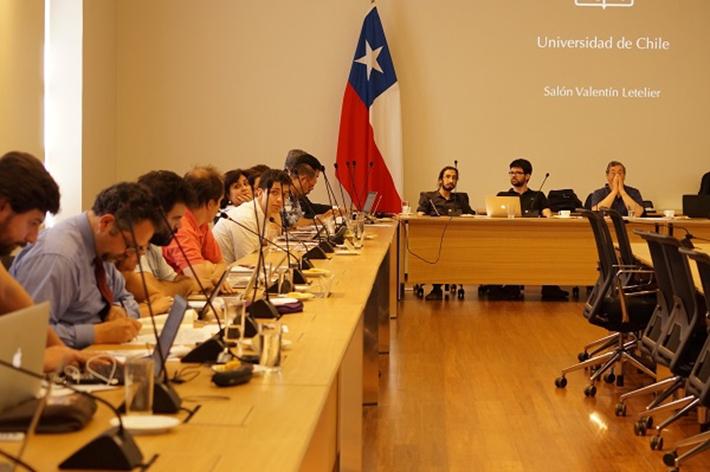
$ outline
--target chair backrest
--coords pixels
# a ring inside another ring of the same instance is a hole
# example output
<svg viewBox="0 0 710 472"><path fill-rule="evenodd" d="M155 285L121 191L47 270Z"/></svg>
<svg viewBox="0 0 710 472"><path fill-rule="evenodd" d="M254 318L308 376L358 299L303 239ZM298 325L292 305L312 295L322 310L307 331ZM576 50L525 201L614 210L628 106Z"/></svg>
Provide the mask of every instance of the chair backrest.
<svg viewBox="0 0 710 472"><path fill-rule="evenodd" d="M670 369L673 373L685 376L689 374L707 335L707 330L705 326L705 309L704 302L697 296L687 257L679 251L680 247L680 241L673 237L659 234L653 237L662 245L668 265L671 285L673 292L673 303L671 309L671 320L656 351L657 360L662 357L668 360Z"/></svg>
<svg viewBox="0 0 710 472"><path fill-rule="evenodd" d="M637 265L631 248L630 242L626 228L626 225L621 214L612 209L604 209L603 214L611 219L613 224L621 259L622 264L627 265Z"/></svg>
<svg viewBox="0 0 710 472"><path fill-rule="evenodd" d="M696 395L705 406L710 406L710 338L708 338L702 348L690 373L686 387L689 393ZM707 254L698 251L681 248L680 251L692 259L696 262L701 280L705 302L706 309L710 310L710 258ZM710 318L710 311L708 311L704 317Z"/></svg>
<svg viewBox="0 0 710 472"><path fill-rule="evenodd" d="M587 210L582 210L581 214L588 219L593 234L598 255L598 268L600 275L587 300L583 312L584 316L592 323L603 326L608 321L605 316L601 307L605 299L613 290L612 284L615 272L614 266L618 264L608 227L601 213Z"/></svg>
<svg viewBox="0 0 710 472"><path fill-rule="evenodd" d="M668 264L666 255L662 245L655 237L658 233L639 231L635 232L647 243L653 266L655 273L655 280L658 291L657 296L657 305L652 316L641 337L641 345L646 352L655 357L657 348L669 325L671 318L671 309L673 301L673 291L670 279L670 271ZM664 365L668 366L668 362L660 360Z"/></svg>
<svg viewBox="0 0 710 472"><path fill-rule="evenodd" d="M587 210L591 210L592 208L592 201L593 193L589 193L585 200L583 207L583 208Z"/></svg>

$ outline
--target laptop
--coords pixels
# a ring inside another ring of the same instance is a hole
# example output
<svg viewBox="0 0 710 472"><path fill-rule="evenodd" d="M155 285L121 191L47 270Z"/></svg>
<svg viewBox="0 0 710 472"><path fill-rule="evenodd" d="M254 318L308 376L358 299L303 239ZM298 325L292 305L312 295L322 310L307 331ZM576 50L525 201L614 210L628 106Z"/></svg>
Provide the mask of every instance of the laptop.
<svg viewBox="0 0 710 472"><path fill-rule="evenodd" d="M213 303L215 298L220 293L222 285L229 274L231 270L227 269L222 274L218 282L214 287L208 298L204 303L204 305L200 305L204 302L200 301L192 301L188 303L191 308L199 309L198 314L198 319L203 320L211 303Z"/></svg>
<svg viewBox="0 0 710 472"><path fill-rule="evenodd" d="M167 359L176 338L187 308L187 302L182 296L176 296L159 337L160 351L157 344L149 357L153 359L156 377L162 376L161 363L161 352L163 359ZM91 369L103 377L107 378L111 377L119 382L115 384L123 384L124 380L123 364L117 363L114 370L114 364L92 364ZM74 383L104 383L105 380L95 376L86 368L81 373L79 379L69 375L68 380Z"/></svg>
<svg viewBox="0 0 710 472"><path fill-rule="evenodd" d="M485 199L486 212L488 217L508 217L512 215L516 217L521 217L521 211L520 198L517 196L487 196Z"/></svg>
<svg viewBox="0 0 710 472"><path fill-rule="evenodd" d="M682 199L683 203L683 214L692 218L710 218L710 196L706 195L683 195Z"/></svg>
<svg viewBox="0 0 710 472"><path fill-rule="evenodd" d="M43 359L47 338L47 328L49 324L49 303L46 302L0 316L0 358L16 366L39 374L43 374ZM0 412L36 397L41 387L41 380L13 370L4 366L0 366Z"/></svg>
<svg viewBox="0 0 710 472"><path fill-rule="evenodd" d="M374 191L372 191L367 194L362 210L366 215L370 215L373 210L374 205L378 195L378 192Z"/></svg>

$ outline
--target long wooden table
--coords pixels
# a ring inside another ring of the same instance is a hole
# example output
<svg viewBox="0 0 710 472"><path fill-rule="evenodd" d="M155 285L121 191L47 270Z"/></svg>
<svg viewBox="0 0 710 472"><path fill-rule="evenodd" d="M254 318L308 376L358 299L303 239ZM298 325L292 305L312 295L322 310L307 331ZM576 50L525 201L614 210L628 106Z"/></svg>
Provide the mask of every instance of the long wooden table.
<svg viewBox="0 0 710 472"><path fill-rule="evenodd" d="M649 267L653 267L652 258L651 260L650 252L646 243L635 242L631 244L633 255L643 264ZM691 260L689 264L695 287L699 293L703 293L703 288L699 273L695 262ZM706 243L695 243L695 249L710 255L710 244Z"/></svg>
<svg viewBox="0 0 710 472"><path fill-rule="evenodd" d="M597 255L592 234L587 220L581 217L564 218L491 218L483 216L469 217L434 217L410 215L399 217L399 278L400 290L407 284L440 283L475 284L511 284L584 286L593 285L596 279ZM677 218L633 218L628 221L627 229L633 242L641 240L632 232L636 229L665 232L673 231L675 235L683 236L685 227L696 236L710 238L710 220L693 220Z"/></svg>
<svg viewBox="0 0 710 472"><path fill-rule="evenodd" d="M379 342L378 325L389 318L389 309L394 306L388 291L390 259L396 226L367 228L366 234L373 234L375 239L367 241L360 256L336 256L329 261L316 261L316 266L329 268L336 276L330 298L306 301L304 313L284 316L281 320L290 328L286 338L292 341L292 349L285 351L280 372L252 378L250 384L229 388L219 388L210 383L211 372L205 367L197 367L199 374L194 380L175 387L189 409L200 403L201 408L188 423L179 426L169 433L155 436L137 436L136 440L146 460L155 454L160 455L150 470L173 472L177 470L212 471L252 470L267 471L331 471L335 469L353 471L362 469L362 406L368 395L366 383L374 381L376 402L377 371L367 372L367 366L373 355L375 368ZM24 457L29 464L42 471L57 470L58 464L90 439L107 429L112 414L100 404L97 413L84 430L76 433L57 435L42 435L32 438ZM101 393L117 406L122 399L123 391ZM17 443L0 443L0 448L15 454ZM171 372L186 365L169 363Z"/></svg>

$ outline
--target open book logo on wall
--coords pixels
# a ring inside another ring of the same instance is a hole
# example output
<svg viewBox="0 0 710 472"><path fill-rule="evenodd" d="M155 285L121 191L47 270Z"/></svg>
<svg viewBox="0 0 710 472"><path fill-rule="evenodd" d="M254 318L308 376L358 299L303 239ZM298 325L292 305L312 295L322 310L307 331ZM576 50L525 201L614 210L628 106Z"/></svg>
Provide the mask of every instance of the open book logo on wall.
<svg viewBox="0 0 710 472"><path fill-rule="evenodd" d="M629 8L634 6L635 0L575 0L575 5L581 7L599 7L603 9L615 7Z"/></svg>

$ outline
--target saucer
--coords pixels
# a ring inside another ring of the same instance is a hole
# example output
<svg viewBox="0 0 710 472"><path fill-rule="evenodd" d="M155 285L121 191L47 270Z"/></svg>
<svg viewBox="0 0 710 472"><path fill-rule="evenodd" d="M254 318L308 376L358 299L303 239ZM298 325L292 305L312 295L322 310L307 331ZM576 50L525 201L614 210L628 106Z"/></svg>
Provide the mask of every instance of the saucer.
<svg viewBox="0 0 710 472"><path fill-rule="evenodd" d="M180 420L171 416L157 415L127 415L121 417L124 427L133 434L158 434L166 432L180 424ZM110 420L110 424L115 427L119 427L119 419L114 417Z"/></svg>

